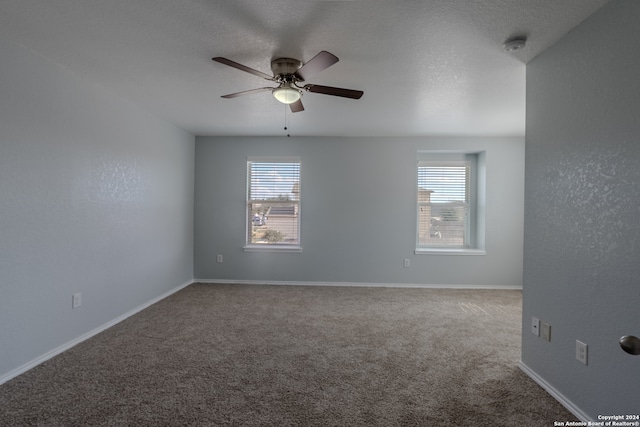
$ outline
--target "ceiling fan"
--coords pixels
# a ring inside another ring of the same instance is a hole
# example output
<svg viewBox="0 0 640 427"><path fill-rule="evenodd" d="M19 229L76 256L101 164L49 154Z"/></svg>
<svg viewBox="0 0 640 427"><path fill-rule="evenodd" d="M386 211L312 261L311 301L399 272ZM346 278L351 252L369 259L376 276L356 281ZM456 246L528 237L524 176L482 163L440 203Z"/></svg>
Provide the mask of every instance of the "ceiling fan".
<svg viewBox="0 0 640 427"><path fill-rule="evenodd" d="M299 112L305 110L301 101L303 91L343 97L354 99L358 99L363 95L363 91L326 86L312 84L298 85L305 81L311 76L331 66L339 61L336 56L326 51L322 51L304 64L298 60L290 58L277 58L271 61L272 76L225 58L216 56L212 60L274 82L278 83L278 87L263 87L221 96L228 99L255 93L270 91L277 100L285 104L289 104L292 112Z"/></svg>

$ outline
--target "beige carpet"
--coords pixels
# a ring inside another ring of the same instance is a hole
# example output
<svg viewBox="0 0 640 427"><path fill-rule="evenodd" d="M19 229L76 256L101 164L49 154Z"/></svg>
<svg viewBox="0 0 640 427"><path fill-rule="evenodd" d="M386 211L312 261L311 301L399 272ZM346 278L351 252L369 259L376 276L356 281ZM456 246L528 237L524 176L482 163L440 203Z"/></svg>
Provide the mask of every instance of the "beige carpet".
<svg viewBox="0 0 640 427"><path fill-rule="evenodd" d="M554 421L577 420L516 367L520 356L521 292L513 291L227 285L194 284L26 373L0 386L0 426L87 426L473 426L552 426Z"/></svg>

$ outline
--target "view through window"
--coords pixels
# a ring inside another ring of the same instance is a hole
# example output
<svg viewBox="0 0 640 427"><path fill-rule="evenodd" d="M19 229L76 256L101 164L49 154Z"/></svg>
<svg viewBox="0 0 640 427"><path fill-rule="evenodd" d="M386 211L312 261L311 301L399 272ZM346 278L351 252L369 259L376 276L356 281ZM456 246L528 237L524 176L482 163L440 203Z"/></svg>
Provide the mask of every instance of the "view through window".
<svg viewBox="0 0 640 427"><path fill-rule="evenodd" d="M275 248L300 245L300 160L296 158L270 158L266 159L249 159L247 163L247 246Z"/></svg>

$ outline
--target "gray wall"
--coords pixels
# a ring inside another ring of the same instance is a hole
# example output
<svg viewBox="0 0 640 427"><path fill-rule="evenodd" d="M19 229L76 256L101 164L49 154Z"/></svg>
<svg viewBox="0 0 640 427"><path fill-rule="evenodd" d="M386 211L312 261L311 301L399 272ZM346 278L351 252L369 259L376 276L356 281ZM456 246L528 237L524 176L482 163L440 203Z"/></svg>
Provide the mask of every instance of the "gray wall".
<svg viewBox="0 0 640 427"><path fill-rule="evenodd" d="M638 414L640 407L640 357L625 354L618 345L619 338L626 334L640 335L640 78L640 38L637 33L640 22L640 2L633 0L615 0L607 5L527 66L526 195L522 363L567 400L576 410L594 419L599 414ZM544 341L530 333L530 320L533 315L552 324L552 342ZM588 343L588 367L575 360L575 339Z"/></svg>
<svg viewBox="0 0 640 427"><path fill-rule="evenodd" d="M522 265L524 186L524 138L407 138L197 137L196 144L195 276L199 279L280 282L315 282L450 285L500 287L519 287L522 283ZM486 256L415 255L416 227L416 150L486 150L487 175L486 222ZM301 235L302 253L248 253L243 251L245 227L246 160L248 156L300 156L302 161L301 178ZM411 258L411 268L403 268L403 258ZM216 254L224 255L224 264L216 263Z"/></svg>
<svg viewBox="0 0 640 427"><path fill-rule="evenodd" d="M91 85L64 69L17 45L0 40L0 233L0 378L8 376L26 364L151 300L192 280L193 252L193 198L194 136L154 117L128 102ZM77 309L71 310L72 293L82 292L83 305Z"/></svg>

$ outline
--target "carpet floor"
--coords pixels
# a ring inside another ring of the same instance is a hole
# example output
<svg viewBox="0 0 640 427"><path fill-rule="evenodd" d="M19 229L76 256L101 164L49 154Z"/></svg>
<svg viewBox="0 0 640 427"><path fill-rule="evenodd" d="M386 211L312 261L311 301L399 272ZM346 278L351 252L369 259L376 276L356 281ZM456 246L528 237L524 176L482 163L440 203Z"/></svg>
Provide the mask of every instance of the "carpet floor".
<svg viewBox="0 0 640 427"><path fill-rule="evenodd" d="M477 290L193 284L101 333L0 386L0 426L486 426L552 426L555 421L578 420L519 369L521 330L521 292L510 290Z"/></svg>

